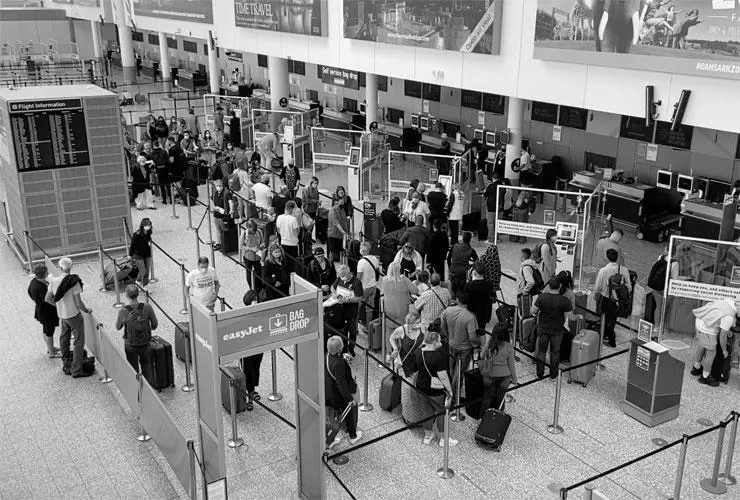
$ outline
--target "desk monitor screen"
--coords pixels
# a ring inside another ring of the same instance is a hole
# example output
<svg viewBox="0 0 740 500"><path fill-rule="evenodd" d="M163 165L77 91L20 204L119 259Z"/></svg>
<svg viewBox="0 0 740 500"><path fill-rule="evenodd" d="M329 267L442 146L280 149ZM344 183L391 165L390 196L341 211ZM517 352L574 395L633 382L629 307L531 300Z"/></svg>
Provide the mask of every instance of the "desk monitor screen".
<svg viewBox="0 0 740 500"><path fill-rule="evenodd" d="M663 170L658 170L657 174L656 183L656 187L668 189L671 189L673 174L672 172Z"/></svg>
<svg viewBox="0 0 740 500"><path fill-rule="evenodd" d="M557 240L562 243L575 243L577 238L578 227L578 223L557 222L555 228L557 232Z"/></svg>
<svg viewBox="0 0 740 500"><path fill-rule="evenodd" d="M451 139L453 139L460 128L460 126L458 123L446 121L444 120L440 120L441 128L441 132L446 134Z"/></svg>
<svg viewBox="0 0 740 500"><path fill-rule="evenodd" d="M484 141L484 130L480 129L475 129L474 132L474 139L478 139L481 143Z"/></svg>
<svg viewBox="0 0 740 500"><path fill-rule="evenodd" d="M486 132L486 141L485 141L487 146L495 147L496 145L496 133L494 132Z"/></svg>
<svg viewBox="0 0 740 500"><path fill-rule="evenodd" d="M730 193L732 189L731 184L726 182L719 181L714 179L707 179L706 197L706 201L716 203L722 203L725 195Z"/></svg>
<svg viewBox="0 0 740 500"><path fill-rule="evenodd" d="M420 119L420 128L425 131L429 130L429 117L427 116L421 116Z"/></svg>
<svg viewBox="0 0 740 500"><path fill-rule="evenodd" d="M419 126L419 115L415 114L412 114L411 117L411 127L416 128L420 127Z"/></svg>
<svg viewBox="0 0 740 500"><path fill-rule="evenodd" d="M678 175L677 186L677 191L681 193L688 194L692 192L693 184L693 177L685 175Z"/></svg>
<svg viewBox="0 0 740 500"><path fill-rule="evenodd" d="M359 103L359 113L364 116L366 114L366 110L367 106L365 102L361 103Z"/></svg>

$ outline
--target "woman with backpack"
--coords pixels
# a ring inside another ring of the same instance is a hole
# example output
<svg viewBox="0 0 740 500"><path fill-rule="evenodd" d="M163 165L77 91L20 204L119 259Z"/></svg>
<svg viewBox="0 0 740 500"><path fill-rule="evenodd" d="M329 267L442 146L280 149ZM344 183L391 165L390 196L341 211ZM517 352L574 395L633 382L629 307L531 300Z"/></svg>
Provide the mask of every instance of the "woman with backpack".
<svg viewBox="0 0 740 500"><path fill-rule="evenodd" d="M154 310L150 304L138 302L139 289L137 285L131 284L126 287L125 292L129 304L119 310L116 323L116 330L124 329L123 339L126 357L130 365L139 373L149 374L149 345L152 335L152 331L158 327L158 321Z"/></svg>
<svg viewBox="0 0 740 500"><path fill-rule="evenodd" d="M240 254L245 265L248 283L251 289L257 291L262 290L261 273L262 268L261 263L262 255L266 246L262 233L258 228L255 219L249 219L246 224L246 229L242 232L239 246L240 250Z"/></svg>
<svg viewBox="0 0 740 500"><path fill-rule="evenodd" d="M129 251L129 255L135 261L138 268L137 281L144 287L148 286L152 260L151 246L152 224L150 218L142 218L139 229L132 234Z"/></svg>
<svg viewBox="0 0 740 500"><path fill-rule="evenodd" d="M481 404L481 416L490 408L503 409L503 402L506 391L511 383L518 384L517 379L514 352L514 348L510 342L510 335L507 323L498 323L494 328L491 336L482 352L479 367L483 379L484 389L484 399Z"/></svg>
<svg viewBox="0 0 740 500"><path fill-rule="evenodd" d="M555 243L557 239L557 231L554 229L548 229L545 236L545 242L540 245L541 271L543 282L547 284L552 277L556 275L557 261L557 248Z"/></svg>
<svg viewBox="0 0 740 500"><path fill-rule="evenodd" d="M317 217L317 213L320 205L321 205L320 198L320 193L318 189L319 179L315 176L311 178L308 186L304 187L302 194L302 200L304 212L315 221Z"/></svg>

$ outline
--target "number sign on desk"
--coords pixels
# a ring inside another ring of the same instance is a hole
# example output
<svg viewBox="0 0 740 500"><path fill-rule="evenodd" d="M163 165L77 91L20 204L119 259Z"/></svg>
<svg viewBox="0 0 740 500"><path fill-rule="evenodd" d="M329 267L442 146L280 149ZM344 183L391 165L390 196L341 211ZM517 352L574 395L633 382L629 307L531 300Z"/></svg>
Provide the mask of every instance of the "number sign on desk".
<svg viewBox="0 0 740 500"><path fill-rule="evenodd" d="M11 128L16 155L18 171L38 170L90 165L85 119L81 99L58 99L60 100L27 102L23 101L9 103Z"/></svg>

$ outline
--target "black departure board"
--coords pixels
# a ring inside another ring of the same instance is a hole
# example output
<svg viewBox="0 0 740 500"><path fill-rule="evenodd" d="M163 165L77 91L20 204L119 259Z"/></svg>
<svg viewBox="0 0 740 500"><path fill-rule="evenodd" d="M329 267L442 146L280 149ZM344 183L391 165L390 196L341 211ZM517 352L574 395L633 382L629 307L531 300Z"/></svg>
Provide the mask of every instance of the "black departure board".
<svg viewBox="0 0 740 500"><path fill-rule="evenodd" d="M482 105L482 92L463 89L461 91L461 106L473 109L480 110Z"/></svg>
<svg viewBox="0 0 740 500"><path fill-rule="evenodd" d="M675 131L671 131L671 123L667 122L657 122L656 130L655 143L662 145L681 149L690 150L693 133L693 127L688 125L679 125Z"/></svg>
<svg viewBox="0 0 740 500"><path fill-rule="evenodd" d="M531 120L555 124L557 123L558 109L558 105L554 104L535 101L532 101Z"/></svg>
<svg viewBox="0 0 740 500"><path fill-rule="evenodd" d="M561 105L559 113L559 125L582 130L586 130L587 126L588 110L586 109Z"/></svg>
<svg viewBox="0 0 740 500"><path fill-rule="evenodd" d="M653 141L653 127L647 127L645 124L645 118L629 116L623 115L621 119L620 133L620 137L632 139L643 142L652 143Z"/></svg>
<svg viewBox="0 0 740 500"><path fill-rule="evenodd" d="M735 154L736 159L740 160L740 136L738 136L738 139L736 151L736 156Z"/></svg>
<svg viewBox="0 0 740 500"><path fill-rule="evenodd" d="M17 169L21 172L25 171L49 169L89 165L89 152L84 113L80 99L61 99L57 100L27 102L21 101L9 103L11 129L16 155Z"/></svg>
<svg viewBox="0 0 740 500"><path fill-rule="evenodd" d="M496 114L501 115L505 114L505 97L501 95L482 93L482 110Z"/></svg>

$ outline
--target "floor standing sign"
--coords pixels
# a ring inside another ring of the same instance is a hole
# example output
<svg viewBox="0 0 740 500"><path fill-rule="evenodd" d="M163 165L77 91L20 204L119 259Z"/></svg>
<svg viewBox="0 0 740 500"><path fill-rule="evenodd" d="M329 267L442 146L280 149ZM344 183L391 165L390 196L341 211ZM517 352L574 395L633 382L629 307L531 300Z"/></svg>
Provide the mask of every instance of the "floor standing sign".
<svg viewBox="0 0 740 500"><path fill-rule="evenodd" d="M298 468L298 490L301 498L316 499L325 498L325 481L321 456L325 449L324 435L325 431L323 350L322 291L293 273L291 279L291 296L219 313L212 312L197 302L192 302L190 307L194 334L192 338L198 399L198 423L202 459L206 483L222 482L226 478L224 437L220 385L220 365L252 355L295 344L295 379Z"/></svg>

